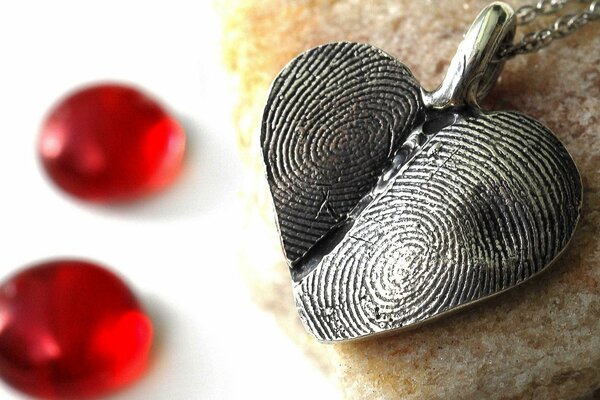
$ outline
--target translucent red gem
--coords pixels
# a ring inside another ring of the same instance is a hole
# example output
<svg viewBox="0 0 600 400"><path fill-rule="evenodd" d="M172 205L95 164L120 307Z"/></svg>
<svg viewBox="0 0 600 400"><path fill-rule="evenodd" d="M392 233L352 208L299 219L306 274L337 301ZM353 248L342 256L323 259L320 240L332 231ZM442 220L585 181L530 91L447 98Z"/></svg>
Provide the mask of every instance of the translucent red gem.
<svg viewBox="0 0 600 400"><path fill-rule="evenodd" d="M22 271L0 286L0 376L13 387L28 394L45 398L78 399L102 394L127 384L140 375L146 366L152 339L152 324L133 294L119 278L107 270L88 262L63 260L45 263Z"/></svg>
<svg viewBox="0 0 600 400"><path fill-rule="evenodd" d="M115 201L128 200L157 191L172 182L181 170L185 145L185 134L180 124L152 99L134 88L111 84L105 84L86 88L67 97L53 109L43 124L39 142L39 153L44 167L51 179L66 192L83 199L95 201Z"/></svg>

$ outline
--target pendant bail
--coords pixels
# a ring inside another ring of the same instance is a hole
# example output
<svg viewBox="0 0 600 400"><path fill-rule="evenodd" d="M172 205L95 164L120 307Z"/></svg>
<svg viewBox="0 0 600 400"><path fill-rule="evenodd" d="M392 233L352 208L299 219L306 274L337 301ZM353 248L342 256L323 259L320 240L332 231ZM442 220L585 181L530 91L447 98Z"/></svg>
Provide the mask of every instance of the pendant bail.
<svg viewBox="0 0 600 400"><path fill-rule="evenodd" d="M497 59L498 54L503 45L512 43L516 29L516 19L513 9L507 4L503 2L494 2L485 8L478 16L467 32L450 64L448 71L440 87L432 92L425 92L423 96L426 105L439 110L467 105L477 107L479 102L488 94L495 84L504 64L504 60Z"/></svg>

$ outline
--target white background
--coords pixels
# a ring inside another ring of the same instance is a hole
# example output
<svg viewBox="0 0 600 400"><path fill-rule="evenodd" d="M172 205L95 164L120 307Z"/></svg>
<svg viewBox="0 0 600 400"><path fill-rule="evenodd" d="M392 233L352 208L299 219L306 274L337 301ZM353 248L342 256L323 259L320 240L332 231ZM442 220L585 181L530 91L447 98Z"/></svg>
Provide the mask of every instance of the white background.
<svg viewBox="0 0 600 400"><path fill-rule="evenodd" d="M122 400L185 399L336 399L336 391L279 330L272 317L257 309L251 302L234 260L238 241L251 240L238 230L238 189L241 174L230 117L233 98L220 64L218 18L207 0L162 2L158 5L147 1L1 1L0 13L0 276L5 278L24 265L54 257L85 257L113 267L137 290L155 320L157 339L153 362L147 374L135 384L109 398ZM189 144L185 171L177 183L163 194L135 204L116 207L100 207L78 202L60 193L46 179L37 161L35 144L39 127L50 106L73 88L102 79L134 83L150 92L179 117L187 131ZM0 400L24 398L4 385L0 385Z"/></svg>

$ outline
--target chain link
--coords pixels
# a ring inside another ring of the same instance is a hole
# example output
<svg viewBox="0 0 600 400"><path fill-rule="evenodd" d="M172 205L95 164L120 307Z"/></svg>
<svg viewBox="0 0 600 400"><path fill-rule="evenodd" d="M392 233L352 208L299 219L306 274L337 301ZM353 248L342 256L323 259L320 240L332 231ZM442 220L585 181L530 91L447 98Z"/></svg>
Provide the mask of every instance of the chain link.
<svg viewBox="0 0 600 400"><path fill-rule="evenodd" d="M600 0L540 0L534 5L525 5L516 10L517 25L526 25L530 23L540 16L552 15L561 11L569 3L575 2L586 4L586 9L577 13L571 13L563 15L557 18L552 25L543 29L525 34L521 41L510 45L500 50L499 59L508 59L520 54L535 52L547 46L555 39L566 37L581 28L589 22L600 19Z"/></svg>

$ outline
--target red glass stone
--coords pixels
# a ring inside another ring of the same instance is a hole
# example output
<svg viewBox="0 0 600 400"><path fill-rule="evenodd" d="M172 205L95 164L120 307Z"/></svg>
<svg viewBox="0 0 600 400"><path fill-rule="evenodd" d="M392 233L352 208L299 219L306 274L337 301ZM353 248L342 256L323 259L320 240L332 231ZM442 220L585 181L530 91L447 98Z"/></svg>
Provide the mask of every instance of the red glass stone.
<svg viewBox="0 0 600 400"><path fill-rule="evenodd" d="M86 88L72 94L63 100L52 110L42 126L38 147L43 166L53 181L66 192L83 199L102 202L128 200L157 191L172 182L181 170L185 145L185 133L180 124L152 99L134 88L113 84L103 84Z"/></svg>
<svg viewBox="0 0 600 400"><path fill-rule="evenodd" d="M0 376L13 387L28 394L44 398L78 399L102 394L127 384L140 375L146 365L152 338L152 324L133 294L119 278L105 269L87 262L71 260L62 260L41 264L27 269L14 276L0 286Z"/></svg>

